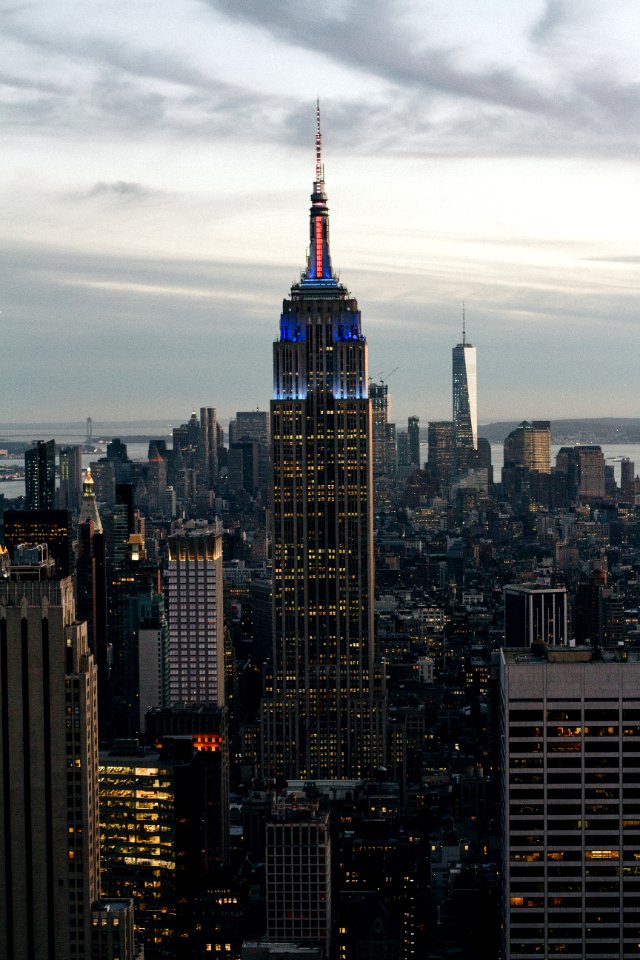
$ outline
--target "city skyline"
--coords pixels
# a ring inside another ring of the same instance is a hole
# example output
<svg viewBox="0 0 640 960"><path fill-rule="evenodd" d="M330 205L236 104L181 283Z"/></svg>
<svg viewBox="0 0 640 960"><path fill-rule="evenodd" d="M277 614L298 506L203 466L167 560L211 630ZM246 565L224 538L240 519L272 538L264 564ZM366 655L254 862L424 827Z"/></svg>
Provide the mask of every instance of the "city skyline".
<svg viewBox="0 0 640 960"><path fill-rule="evenodd" d="M299 205L306 195L305 148L312 136L314 99L321 94L338 240L333 259L359 293L375 343L370 362L373 378L399 367L389 385L398 422L415 413L425 422L448 416L448 355L459 334L462 301L466 301L468 338L479 348L479 420L503 420L518 398L521 416L633 416L632 365L638 328L633 299L638 260L630 211L640 189L636 171L638 94L635 79L637 9L621 0L613 13L594 3L535 2L515 10L504 2L445 4L332 4L309 16L305 4L231 4L222 0L154 4L152 17L112 0L79 16L71 3L6 7L3 30L5 161L2 195L4 406L6 419L66 418L87 405L99 419L123 418L134 403L139 416L161 416L206 399L228 398L228 410L265 406L269 395L270 302L277 304L300 260Z"/></svg>

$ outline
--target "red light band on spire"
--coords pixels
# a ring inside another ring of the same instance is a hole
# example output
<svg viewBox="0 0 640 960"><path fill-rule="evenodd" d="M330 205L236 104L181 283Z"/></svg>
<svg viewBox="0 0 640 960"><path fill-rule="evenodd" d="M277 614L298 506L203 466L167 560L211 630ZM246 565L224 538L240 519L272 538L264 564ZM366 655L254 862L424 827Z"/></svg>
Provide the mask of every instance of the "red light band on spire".
<svg viewBox="0 0 640 960"><path fill-rule="evenodd" d="M324 273L323 266L323 226L321 217L315 217L315 256L316 278L322 278Z"/></svg>

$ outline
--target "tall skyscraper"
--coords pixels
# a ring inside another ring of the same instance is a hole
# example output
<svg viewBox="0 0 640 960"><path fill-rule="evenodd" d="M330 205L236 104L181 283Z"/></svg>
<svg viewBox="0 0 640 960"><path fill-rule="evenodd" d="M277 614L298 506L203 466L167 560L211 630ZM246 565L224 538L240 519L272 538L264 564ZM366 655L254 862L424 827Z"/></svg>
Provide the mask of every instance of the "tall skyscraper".
<svg viewBox="0 0 640 960"><path fill-rule="evenodd" d="M168 538L169 556L167 572L168 588L168 649L170 702L188 704L208 702L224 706L224 676L222 539L220 530L205 525L177 532Z"/></svg>
<svg viewBox="0 0 640 960"><path fill-rule="evenodd" d="M192 735L189 711L178 711L173 718L162 711L153 728L161 744L160 752L137 749L130 741L118 744L107 754L101 754L99 772L102 885L108 896L135 899L136 924L147 960L205 957L207 953L230 956L221 944L212 950L217 937L212 925L201 933L210 943L200 953L193 950L192 936L198 933L192 916L201 896L209 900L211 886L216 883L216 870L225 858L228 839L228 802L226 785L222 780L223 771L221 735ZM177 736L166 732L173 725L184 728Z"/></svg>
<svg viewBox="0 0 640 960"><path fill-rule="evenodd" d="M124 554L117 563L112 565L109 586L109 640L112 653L109 675L108 697L110 708L108 712L109 733L112 738L131 738L139 735L146 710L163 703L166 684L167 643L164 598L160 585L160 572L157 562L147 558L144 537L138 533L132 533L126 541Z"/></svg>
<svg viewBox="0 0 640 960"><path fill-rule="evenodd" d="M600 446L590 445L588 446L579 446L575 448L578 466L578 484L577 495L580 500L587 501L604 497L606 493L605 486L605 459Z"/></svg>
<svg viewBox="0 0 640 960"><path fill-rule="evenodd" d="M49 557L55 561L57 576L67 576L72 573L74 564L73 549L73 532L71 512L66 510L41 509L43 510L6 510L4 514L4 539L13 560L15 548L21 544L33 545L46 544L49 552Z"/></svg>
<svg viewBox="0 0 640 960"><path fill-rule="evenodd" d="M605 474L605 460L601 447L594 445L578 445L573 447L561 447L556 456L556 474L561 474L565 478L565 486L568 500L571 504L577 501L585 502L601 499L606 496Z"/></svg>
<svg viewBox="0 0 640 960"><path fill-rule="evenodd" d="M626 502L634 503L635 497L635 463L625 456L621 461L620 466L620 490L621 496Z"/></svg>
<svg viewBox="0 0 640 960"><path fill-rule="evenodd" d="M55 567L46 558L46 546L18 548L9 577L0 579L0 749L2 808L0 819L0 956L17 960L45 957L60 960L83 959L90 955L92 906L98 895L97 697L95 664L87 644L86 624L76 621L72 578L56 578Z"/></svg>
<svg viewBox="0 0 640 960"><path fill-rule="evenodd" d="M276 802L271 821L267 824L266 855L267 936L270 941L283 942L320 941L325 948L326 956L330 956L331 936L331 843L328 813L320 813L317 802L291 801L283 797Z"/></svg>
<svg viewBox="0 0 640 960"><path fill-rule="evenodd" d="M205 483L211 483L216 479L218 470L217 445L217 435L216 426L217 422L216 407L200 407L200 450L201 472Z"/></svg>
<svg viewBox="0 0 640 960"><path fill-rule="evenodd" d="M380 478L387 478L387 456L388 452L387 441L387 429L389 404L388 385L382 382L376 383L372 382L369 387L369 395L371 400L372 414L372 460L374 481Z"/></svg>
<svg viewBox="0 0 640 960"><path fill-rule="evenodd" d="M519 426L509 433L504 442L504 465L520 465L530 471L550 474L551 429L549 421L534 421L530 423L524 420Z"/></svg>
<svg viewBox="0 0 640 960"><path fill-rule="evenodd" d="M408 426L407 430L409 453L409 463L416 467L420 467L421 462L420 449L420 443L419 420L418 416L412 416L408 418Z"/></svg>
<svg viewBox="0 0 640 960"><path fill-rule="evenodd" d="M283 304L279 339L274 345L274 398L271 405L273 485L273 575L274 629L273 659L266 677L263 704L263 773L294 778L355 778L367 775L384 760L384 701L382 677L374 657L371 426L371 407L368 395L367 350L357 303L332 272L329 244L329 218L321 154L321 139L318 111L316 141L316 177L311 198L309 255L306 269Z"/></svg>
<svg viewBox="0 0 640 960"><path fill-rule="evenodd" d="M78 549L76 572L76 599L79 619L86 621L88 630L88 642L98 669L98 696L100 727L101 734L108 733L109 696L109 653L107 623L107 564L106 541L94 491L91 472L88 467L83 486L83 494L77 531Z"/></svg>
<svg viewBox="0 0 640 960"><path fill-rule="evenodd" d="M632 958L638 951L639 872L636 865L640 843L640 802L638 798L640 715L640 664L637 651L603 647L597 659L589 648L550 647L545 657L523 649L501 651L500 682L504 821L503 924L505 959L560 956L580 960L598 957Z"/></svg>
<svg viewBox="0 0 640 960"><path fill-rule="evenodd" d="M463 331L462 342L456 345L452 350L453 410L453 420L455 428L455 439L459 466L466 466L477 446L477 393L476 348L467 342L464 316L463 312Z"/></svg>
<svg viewBox="0 0 640 960"><path fill-rule="evenodd" d="M234 424L235 436L232 437L230 431L229 442L236 442L244 440L252 440L262 444L268 445L269 439L269 417L267 411L254 410L256 411L240 411L236 413Z"/></svg>
<svg viewBox="0 0 640 960"><path fill-rule="evenodd" d="M28 510L52 510L55 506L55 442L53 439L48 441L38 441L29 449L25 453L25 486L26 506Z"/></svg>
<svg viewBox="0 0 640 960"><path fill-rule="evenodd" d="M60 481L58 503L59 507L71 510L74 515L78 513L80 506L80 500L82 488L82 448L78 445L61 448L59 453Z"/></svg>
<svg viewBox="0 0 640 960"><path fill-rule="evenodd" d="M451 421L429 421L428 426L428 462L430 473L434 479L447 482L451 480L455 470L455 456L456 452L455 441L455 424Z"/></svg>
<svg viewBox="0 0 640 960"><path fill-rule="evenodd" d="M377 383L371 383L369 387L369 394L372 410L372 461L374 492L374 504L377 511L390 505L392 493L392 483L395 478L397 465L395 424L389 423L390 401L387 384L381 381Z"/></svg>

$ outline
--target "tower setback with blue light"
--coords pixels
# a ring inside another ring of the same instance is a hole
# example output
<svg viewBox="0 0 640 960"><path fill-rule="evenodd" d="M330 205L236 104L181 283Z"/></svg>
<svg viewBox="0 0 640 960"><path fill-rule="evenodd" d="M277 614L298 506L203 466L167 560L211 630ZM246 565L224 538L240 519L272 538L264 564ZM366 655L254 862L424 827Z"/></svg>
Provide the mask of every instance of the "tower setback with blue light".
<svg viewBox="0 0 640 960"><path fill-rule="evenodd" d="M316 176L311 197L309 255L306 269L283 304L279 338L274 345L274 398L271 404L273 484L273 594L274 634L273 655L265 686L262 758L264 775L294 778L360 778L384 762L384 687L374 653L373 620L373 526L370 401L368 397L367 343L361 332L361 317L357 302L333 274L329 246L329 216L325 189L318 110L316 138Z"/></svg>

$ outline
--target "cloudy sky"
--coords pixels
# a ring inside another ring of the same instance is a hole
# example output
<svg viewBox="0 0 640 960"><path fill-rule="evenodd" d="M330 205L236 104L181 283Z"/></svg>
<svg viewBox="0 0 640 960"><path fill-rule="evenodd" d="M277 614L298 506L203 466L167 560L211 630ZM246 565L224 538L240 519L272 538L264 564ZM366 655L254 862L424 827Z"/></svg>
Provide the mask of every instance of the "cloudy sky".
<svg viewBox="0 0 640 960"><path fill-rule="evenodd" d="M478 349L480 419L639 415L637 370L640 347L638 212L640 208L640 8L636 0L325 0L322 4L305 0L0 0L0 120L3 136L0 176L0 420L175 418L210 403L223 415L269 403L272 349L282 300L304 264L313 159L315 98L321 98L326 178L331 210L333 263L362 308L372 376L388 375L396 420L415 413L424 420L450 417L450 352L460 335L462 303L466 303L468 336Z"/></svg>

